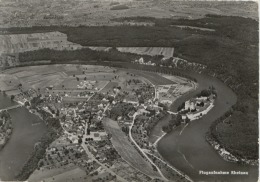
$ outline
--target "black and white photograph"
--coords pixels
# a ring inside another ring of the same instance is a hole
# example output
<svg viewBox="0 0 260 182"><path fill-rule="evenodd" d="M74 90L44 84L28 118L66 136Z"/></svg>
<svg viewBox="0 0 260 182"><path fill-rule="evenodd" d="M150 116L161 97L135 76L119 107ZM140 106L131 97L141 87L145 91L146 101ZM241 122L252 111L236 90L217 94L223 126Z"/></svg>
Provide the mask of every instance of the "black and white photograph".
<svg viewBox="0 0 260 182"><path fill-rule="evenodd" d="M254 0L68 0L0 0L0 182L148 182L259 182L259 177L259 10L259 2Z"/></svg>

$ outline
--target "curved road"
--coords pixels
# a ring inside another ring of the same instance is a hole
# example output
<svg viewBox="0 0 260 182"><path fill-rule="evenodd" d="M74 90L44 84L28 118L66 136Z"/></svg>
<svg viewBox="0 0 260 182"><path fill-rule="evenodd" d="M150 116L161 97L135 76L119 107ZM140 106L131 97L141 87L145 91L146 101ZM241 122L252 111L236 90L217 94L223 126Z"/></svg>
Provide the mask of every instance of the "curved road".
<svg viewBox="0 0 260 182"><path fill-rule="evenodd" d="M242 181L253 182L257 181L258 175L258 171L257 167L246 165L244 166L229 162L224 161L214 149L205 141L205 135L213 121L223 115L237 100L235 93L223 83L215 78L210 77L194 73L188 73L198 80L199 86L195 92L187 94L177 100L172 107L172 111L175 112L178 105L187 100L203 89L213 85L216 89L218 94L218 97L212 110L206 115L200 119L193 121L183 130L179 128L168 134L159 141L158 146L158 150L162 157L168 161L172 165L189 176L195 181L213 181L217 180L230 181ZM199 174L199 170L208 171L245 171L249 172L249 175L203 175Z"/></svg>

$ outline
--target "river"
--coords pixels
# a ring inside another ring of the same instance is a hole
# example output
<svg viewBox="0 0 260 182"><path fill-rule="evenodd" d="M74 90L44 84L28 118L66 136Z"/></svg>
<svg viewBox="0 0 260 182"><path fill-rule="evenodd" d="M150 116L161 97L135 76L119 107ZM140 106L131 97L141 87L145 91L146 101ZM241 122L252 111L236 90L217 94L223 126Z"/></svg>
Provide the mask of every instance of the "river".
<svg viewBox="0 0 260 182"><path fill-rule="evenodd" d="M0 181L3 180L9 181L15 179L15 175L19 172L22 167L27 160L34 148L34 144L43 136L47 129L44 123L40 118L35 115L30 113L26 108L22 107L10 110L9 110L12 120L14 129L10 139L5 146L0 152ZM11 99L0 93L0 109L14 105L18 104L9 100Z"/></svg>
<svg viewBox="0 0 260 182"><path fill-rule="evenodd" d="M175 102L172 108L173 112L183 102L190 98L203 89L213 85L217 89L218 97L215 102L215 105L211 111L200 119L191 122L180 135L180 128L179 128L168 134L161 139L158 144L158 150L162 157L172 165L186 174L195 181L232 181L236 182L240 181L251 182L256 182L258 178L258 167L246 165L238 165L238 164L225 161L205 140L205 135L213 121L224 114L232 105L236 103L237 98L234 92L222 82L215 78L201 75L196 73L188 73L197 79L200 87L195 92L184 95ZM249 173L248 175L203 175L199 174L199 170L206 171L245 171Z"/></svg>

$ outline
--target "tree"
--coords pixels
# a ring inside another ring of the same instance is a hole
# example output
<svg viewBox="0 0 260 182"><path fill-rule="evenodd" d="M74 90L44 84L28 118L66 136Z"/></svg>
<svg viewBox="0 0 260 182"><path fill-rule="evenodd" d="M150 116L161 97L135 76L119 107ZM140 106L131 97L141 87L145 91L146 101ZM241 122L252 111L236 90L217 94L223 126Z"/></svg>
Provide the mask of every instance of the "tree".
<svg viewBox="0 0 260 182"><path fill-rule="evenodd" d="M83 143L82 142L82 138L79 138L78 141L79 144Z"/></svg>
<svg viewBox="0 0 260 182"><path fill-rule="evenodd" d="M190 122L190 119L187 117L186 116L185 122L186 124Z"/></svg>
<svg viewBox="0 0 260 182"><path fill-rule="evenodd" d="M91 129L87 128L87 135L90 135L90 130Z"/></svg>
<svg viewBox="0 0 260 182"><path fill-rule="evenodd" d="M25 103L25 106L30 106L30 104L27 100Z"/></svg>
<svg viewBox="0 0 260 182"><path fill-rule="evenodd" d="M59 117L60 113L59 109L58 111L57 109L56 116Z"/></svg>
<svg viewBox="0 0 260 182"><path fill-rule="evenodd" d="M11 100L14 100L15 96L13 95L11 95Z"/></svg>
<svg viewBox="0 0 260 182"><path fill-rule="evenodd" d="M179 126L181 124L182 120L182 117L179 113L176 118L176 126Z"/></svg>

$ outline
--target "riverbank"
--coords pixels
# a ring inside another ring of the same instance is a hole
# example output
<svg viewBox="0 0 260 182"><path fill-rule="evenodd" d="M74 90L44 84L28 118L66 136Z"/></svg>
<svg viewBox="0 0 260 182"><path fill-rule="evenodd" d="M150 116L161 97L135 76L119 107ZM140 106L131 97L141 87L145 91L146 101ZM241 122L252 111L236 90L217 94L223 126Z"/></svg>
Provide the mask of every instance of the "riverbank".
<svg viewBox="0 0 260 182"><path fill-rule="evenodd" d="M10 181L15 180L15 177L21 169L26 162L33 151L35 143L39 141L46 132L46 126L40 118L33 114L29 112L29 110L24 107L20 107L8 111L12 119L13 129L12 135L9 139L5 146L0 152L0 179L4 181ZM18 103L13 101L6 95L0 94L0 109L2 109L16 105Z"/></svg>
<svg viewBox="0 0 260 182"><path fill-rule="evenodd" d="M231 89L218 79L205 75L192 72L188 73L197 79L199 85L197 90L183 97L179 98L172 108L174 112L180 104L193 97L204 89L208 89L212 85L217 91L218 97L214 103L214 107L204 116L194 122L190 122L183 132L176 130L165 136L158 142L157 149L161 156L174 167L188 175L195 181L212 181L216 180L231 181L243 180L248 181L257 181L258 175L258 170L256 166L242 165L225 161L209 143L205 140L205 134L208 132L211 125L216 119L220 117L238 101L235 93ZM246 171L250 172L248 176L242 176L228 175L224 176L210 175L203 175L199 174L199 170L209 171L210 170L220 170L233 171L231 170Z"/></svg>
<svg viewBox="0 0 260 182"><path fill-rule="evenodd" d="M161 162L167 167L172 170L178 175L182 176L185 180L192 182L194 181L187 175L179 170L174 166L173 165L168 163L158 151L158 145L157 145L160 140L168 134L164 132L163 132L155 142L153 145L155 148L150 154L150 152L146 153L152 156ZM178 127L173 127L173 130L177 128ZM169 177L172 178L172 176Z"/></svg>
<svg viewBox="0 0 260 182"><path fill-rule="evenodd" d="M27 161L22 168L19 173L15 176L16 180L22 181L27 180L32 173L38 168L38 164L40 160L41 159L43 158L46 152L47 147L54 141L59 137L59 133L52 129L53 128L48 128L48 130L46 134L37 142L37 147L35 144L33 152L30 155Z"/></svg>
<svg viewBox="0 0 260 182"><path fill-rule="evenodd" d="M207 141L218 153L225 161L238 163L241 164L246 164L256 166L260 165L258 164L258 160L250 160L242 158L237 157L232 154L229 152L215 140L213 139L215 138L211 137L209 133L207 133L206 138Z"/></svg>
<svg viewBox="0 0 260 182"><path fill-rule="evenodd" d="M11 117L9 113L7 112L9 111L0 111L0 151L1 151L9 140L12 134L13 130L12 118Z"/></svg>
<svg viewBox="0 0 260 182"><path fill-rule="evenodd" d="M1 111L0 114L1 118L0 116L0 152L5 147L10 139L13 132L13 126L12 119L9 113L2 113L6 111ZM15 105L15 102L12 100L5 94L0 92L0 110L5 108L8 107ZM3 117L6 115L8 117Z"/></svg>
<svg viewBox="0 0 260 182"><path fill-rule="evenodd" d="M59 119L53 118L52 115L43 110L36 110L28 108L27 108L29 112L40 118L44 121L47 127L47 131L45 135L37 142L37 146L34 146L34 149L30 156L20 171L16 176L15 178L20 181L22 181L27 180L32 173L38 168L38 162L44 157L47 147L54 141L59 137L62 130L60 125L54 124L51 122L59 122Z"/></svg>

